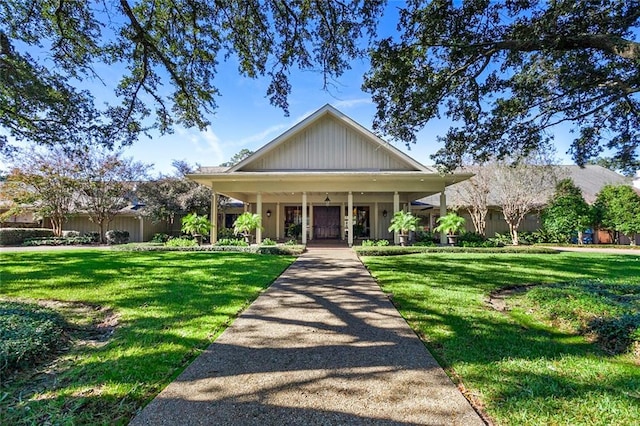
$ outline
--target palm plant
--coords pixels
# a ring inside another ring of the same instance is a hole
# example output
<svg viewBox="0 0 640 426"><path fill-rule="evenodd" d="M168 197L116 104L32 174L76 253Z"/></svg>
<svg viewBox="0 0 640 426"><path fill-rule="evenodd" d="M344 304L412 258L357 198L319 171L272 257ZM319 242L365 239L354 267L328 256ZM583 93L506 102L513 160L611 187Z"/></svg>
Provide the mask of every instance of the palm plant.
<svg viewBox="0 0 640 426"><path fill-rule="evenodd" d="M243 235L248 244L250 241L250 233L259 228L262 229L261 222L261 216L257 214L253 214L248 212L245 212L239 216L234 223L234 233Z"/></svg>
<svg viewBox="0 0 640 426"><path fill-rule="evenodd" d="M415 231L420 220L420 218L414 216L409 212L401 211L397 211L394 215L391 221L390 225L388 229L391 232L397 232L400 237L400 243L403 247L405 245L407 233L411 231Z"/></svg>
<svg viewBox="0 0 640 426"><path fill-rule="evenodd" d="M464 230L465 228L465 219L454 212L448 214L437 219L439 225L434 228L434 232L443 232L447 234L448 242L451 246L455 244L456 236L455 234Z"/></svg>
<svg viewBox="0 0 640 426"><path fill-rule="evenodd" d="M202 242L202 236L208 232L211 228L211 224L206 216L200 216L196 213L192 213L182 218L182 224L181 231L191 235L197 240L199 244Z"/></svg>

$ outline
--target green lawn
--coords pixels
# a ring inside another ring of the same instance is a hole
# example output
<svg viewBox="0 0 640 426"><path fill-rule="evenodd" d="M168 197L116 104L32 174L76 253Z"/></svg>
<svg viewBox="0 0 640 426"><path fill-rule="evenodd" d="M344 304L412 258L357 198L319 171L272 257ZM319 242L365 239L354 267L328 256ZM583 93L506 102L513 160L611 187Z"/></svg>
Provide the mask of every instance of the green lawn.
<svg viewBox="0 0 640 426"><path fill-rule="evenodd" d="M126 424L135 412L163 388L224 329L237 313L250 304L292 261L291 257L228 253L68 251L51 252L2 253L0 269L0 297L83 302L98 312L109 312L119 323L106 345L86 345L66 353L53 365L54 374L18 375L0 383L0 424Z"/></svg>
<svg viewBox="0 0 640 426"><path fill-rule="evenodd" d="M513 298L514 309L506 312L493 309L486 303L489 293L505 287L536 283L567 283L572 285L587 282L614 295L610 300L622 300L637 316L640 284L640 257L633 255L615 255L564 253L553 255L509 254L425 254L389 257L364 257L364 262L385 291L391 293L394 303L454 380L458 381L470 397L498 424L527 425L553 424L564 425L637 425L640 418L640 372L639 357L629 353L613 355L568 327L558 327L558 316L541 308L550 306L540 294L530 300L521 296ZM564 293L569 301L576 292L573 288ZM589 300L593 293L579 296Z"/></svg>

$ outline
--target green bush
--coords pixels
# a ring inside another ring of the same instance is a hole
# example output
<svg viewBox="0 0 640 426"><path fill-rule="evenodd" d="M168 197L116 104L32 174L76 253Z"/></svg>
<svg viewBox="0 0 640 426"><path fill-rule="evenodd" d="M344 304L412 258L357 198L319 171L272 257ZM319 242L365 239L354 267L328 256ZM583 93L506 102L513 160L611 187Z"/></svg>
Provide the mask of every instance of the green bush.
<svg viewBox="0 0 640 426"><path fill-rule="evenodd" d="M216 244L216 245L221 246L236 246L245 247L249 245L246 241L242 239L230 238L220 239Z"/></svg>
<svg viewBox="0 0 640 426"><path fill-rule="evenodd" d="M64 330L65 321L62 316L54 311L32 304L19 303L15 302L0 301L0 379L5 375L15 369L28 366L42 359L63 345L66 341Z"/></svg>
<svg viewBox="0 0 640 426"><path fill-rule="evenodd" d="M355 247L356 253L361 256L385 256L402 255L424 253L517 253L540 254L554 254L559 252L549 248L533 246L516 246L494 247L461 247L439 246L413 246L409 247L396 246L378 247Z"/></svg>
<svg viewBox="0 0 640 426"><path fill-rule="evenodd" d="M301 245L288 245L266 246L233 246L201 245L174 247L164 245L160 246L151 244L129 244L113 246L111 250L118 251L147 252L156 251L184 251L207 252L237 252L262 254L283 255L298 256L304 252L305 247Z"/></svg>
<svg viewBox="0 0 640 426"><path fill-rule="evenodd" d="M614 318L604 318L600 317L596 318L589 323L589 331L595 334L598 342L607 352L615 354L624 353L628 351L635 344L640 343L640 314L627 314Z"/></svg>
<svg viewBox="0 0 640 426"><path fill-rule="evenodd" d="M0 245L4 246L7 245L21 245L25 240L34 238L53 237L53 230L45 228L0 228Z"/></svg>
<svg viewBox="0 0 640 426"><path fill-rule="evenodd" d="M156 233L152 238L150 241L150 242L157 243L166 243L170 238L170 236L168 234L164 233Z"/></svg>
<svg viewBox="0 0 640 426"><path fill-rule="evenodd" d="M267 246L273 246L277 245L277 243L269 238L265 238L262 242L262 245Z"/></svg>
<svg viewBox="0 0 640 426"><path fill-rule="evenodd" d="M380 239L382 240L366 240L362 241L362 246L367 247L389 246L389 241L385 239Z"/></svg>
<svg viewBox="0 0 640 426"><path fill-rule="evenodd" d="M86 232L82 235L85 237L87 237L91 238L91 242L94 243L99 243L100 241L100 233L96 231L92 231L90 232Z"/></svg>
<svg viewBox="0 0 640 426"><path fill-rule="evenodd" d="M439 234L435 234L429 231L421 230L417 230L414 237L415 241L414 243L432 243L432 245L439 244L440 240ZM427 245L429 244L422 244Z"/></svg>
<svg viewBox="0 0 640 426"><path fill-rule="evenodd" d="M81 235L79 231L71 230L63 230L62 233L62 237L80 237Z"/></svg>
<svg viewBox="0 0 640 426"><path fill-rule="evenodd" d="M293 239L292 239L285 241L284 245L289 246L293 246L298 245L297 241Z"/></svg>
<svg viewBox="0 0 640 426"><path fill-rule="evenodd" d="M76 237L62 237L40 238L35 238L26 240L23 244L23 246L48 246L71 245L77 245L92 244L92 237L82 237L78 236Z"/></svg>
<svg viewBox="0 0 640 426"><path fill-rule="evenodd" d="M129 242L129 232L122 230L108 230L105 234L106 242L111 245L114 244L125 244Z"/></svg>
<svg viewBox="0 0 640 426"><path fill-rule="evenodd" d="M168 247L187 247L198 246L198 242L194 239L190 238L172 238L165 242L165 246Z"/></svg>
<svg viewBox="0 0 640 426"><path fill-rule="evenodd" d="M233 229L231 228L220 228L217 234L218 240L225 239L234 239L236 236Z"/></svg>

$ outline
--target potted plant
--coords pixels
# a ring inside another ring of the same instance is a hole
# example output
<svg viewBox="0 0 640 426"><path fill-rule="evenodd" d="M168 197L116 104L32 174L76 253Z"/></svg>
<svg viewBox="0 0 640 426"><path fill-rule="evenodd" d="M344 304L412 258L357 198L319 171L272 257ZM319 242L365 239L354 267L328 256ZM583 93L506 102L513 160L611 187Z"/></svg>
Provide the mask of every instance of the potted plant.
<svg viewBox="0 0 640 426"><path fill-rule="evenodd" d="M247 243L250 244L251 240L251 233L258 228L262 229L261 222L261 216L257 214L253 214L248 212L245 212L239 216L234 223L234 233L242 235Z"/></svg>
<svg viewBox="0 0 640 426"><path fill-rule="evenodd" d="M208 232L211 228L211 224L206 216L200 216L196 213L192 213L182 218L182 224L181 231L187 234L191 234L194 239L196 239L199 245L202 243L202 236Z"/></svg>
<svg viewBox="0 0 640 426"><path fill-rule="evenodd" d="M454 212L448 214L437 219L439 225L433 229L436 232L445 232L447 235L447 241L449 245L455 245L457 237L456 234L464 230L465 219Z"/></svg>
<svg viewBox="0 0 640 426"><path fill-rule="evenodd" d="M394 214L391 223L388 229L391 232L396 232L399 234L400 242L401 246L405 246L408 234L408 232L416 230L419 222L420 218L413 216L411 213L403 211L399 211Z"/></svg>

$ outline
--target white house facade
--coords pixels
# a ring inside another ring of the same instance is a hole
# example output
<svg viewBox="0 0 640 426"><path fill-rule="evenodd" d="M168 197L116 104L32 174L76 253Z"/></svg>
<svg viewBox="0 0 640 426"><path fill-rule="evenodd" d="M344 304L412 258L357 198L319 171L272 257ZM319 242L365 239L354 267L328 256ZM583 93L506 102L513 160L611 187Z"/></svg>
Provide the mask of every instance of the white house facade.
<svg viewBox="0 0 640 426"><path fill-rule="evenodd" d="M213 192L211 217L218 217L217 196L222 195L244 202L244 210L259 214L264 228L256 231L256 242L260 243L265 238L282 241L294 227L298 226L303 244L315 239L342 239L352 246L354 238L393 239L397 244L399 236L389 233L388 228L394 212L410 209L411 202L435 194L440 194L440 215L446 214L446 187L469 178L470 174L441 174L434 169L421 164L389 144L330 105L325 105L238 164L231 168L205 167L187 177L211 188ZM217 222L211 232L211 243L217 242Z"/></svg>

